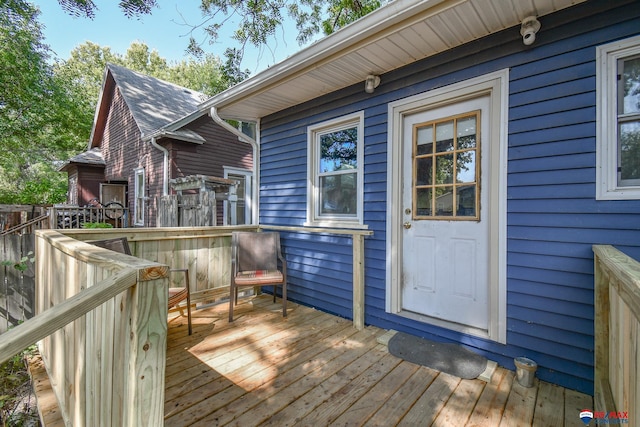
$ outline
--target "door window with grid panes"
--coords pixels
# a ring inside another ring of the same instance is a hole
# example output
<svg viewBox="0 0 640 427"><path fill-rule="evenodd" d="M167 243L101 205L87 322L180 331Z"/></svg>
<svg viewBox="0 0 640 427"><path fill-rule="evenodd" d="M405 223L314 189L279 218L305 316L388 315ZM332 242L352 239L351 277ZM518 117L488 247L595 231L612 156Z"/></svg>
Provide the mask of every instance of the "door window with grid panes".
<svg viewBox="0 0 640 427"><path fill-rule="evenodd" d="M463 115L415 125L414 130L413 183L414 219L440 219L479 220L479 188L478 184L480 143L479 136L479 111Z"/></svg>

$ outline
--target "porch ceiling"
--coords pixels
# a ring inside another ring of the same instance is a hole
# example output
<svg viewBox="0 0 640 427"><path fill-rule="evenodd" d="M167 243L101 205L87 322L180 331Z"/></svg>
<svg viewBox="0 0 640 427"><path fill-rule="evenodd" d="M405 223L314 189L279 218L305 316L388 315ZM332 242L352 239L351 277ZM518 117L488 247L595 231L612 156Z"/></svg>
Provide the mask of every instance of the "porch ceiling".
<svg viewBox="0 0 640 427"><path fill-rule="evenodd" d="M520 24L523 18L531 15L541 17L587 0L396 0L328 37L324 38L275 65L228 90L217 95L202 104L202 111L215 105L221 117L251 121L348 86L361 82L364 90L364 82L368 74L380 75L416 61L439 53L463 44Z"/></svg>

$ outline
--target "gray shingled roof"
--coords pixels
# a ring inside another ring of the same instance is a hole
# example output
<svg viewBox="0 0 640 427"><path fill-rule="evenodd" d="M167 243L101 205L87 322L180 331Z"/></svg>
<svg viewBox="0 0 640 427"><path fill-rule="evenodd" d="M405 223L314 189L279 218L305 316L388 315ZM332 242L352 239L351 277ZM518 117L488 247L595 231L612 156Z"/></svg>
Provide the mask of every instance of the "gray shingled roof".
<svg viewBox="0 0 640 427"><path fill-rule="evenodd" d="M197 110L199 105L208 98L205 94L195 91L130 70L124 67L112 64L108 64L107 66L123 96L141 132L143 138L163 127Z"/></svg>
<svg viewBox="0 0 640 427"><path fill-rule="evenodd" d="M63 170L72 163L89 165L98 166L105 166L105 162L100 147L95 147L90 150L81 153L67 160L63 164L58 170Z"/></svg>

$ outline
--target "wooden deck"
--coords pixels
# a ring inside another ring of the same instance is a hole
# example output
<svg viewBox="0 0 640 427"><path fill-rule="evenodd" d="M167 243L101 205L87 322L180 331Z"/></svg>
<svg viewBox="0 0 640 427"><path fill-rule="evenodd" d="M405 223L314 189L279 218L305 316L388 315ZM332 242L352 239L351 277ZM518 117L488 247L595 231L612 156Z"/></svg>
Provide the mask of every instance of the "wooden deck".
<svg viewBox="0 0 640 427"><path fill-rule="evenodd" d="M358 333L350 321L291 303L287 318L282 318L280 301L274 305L269 297L263 296L241 301L232 325L227 322L227 304L194 311L194 334L189 338L184 317L170 320L166 373L165 426L270 425L279 426L294 425L319 427L328 425L407 426L575 426L584 425L579 418L580 410L593 407L593 397L536 380L534 388L521 387L515 380L513 371L497 368L490 383L479 380L464 380L404 361L389 354L385 345L377 343L376 338L384 334L384 330L368 327Z"/></svg>

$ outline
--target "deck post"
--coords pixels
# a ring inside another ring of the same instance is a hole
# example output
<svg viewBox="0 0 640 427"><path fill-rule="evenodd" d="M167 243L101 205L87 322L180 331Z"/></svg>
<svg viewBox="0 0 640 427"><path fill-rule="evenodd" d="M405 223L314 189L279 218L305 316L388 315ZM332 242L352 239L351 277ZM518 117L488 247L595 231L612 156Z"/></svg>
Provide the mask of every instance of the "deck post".
<svg viewBox="0 0 640 427"><path fill-rule="evenodd" d="M145 277L145 271L139 271L138 285L131 289L133 302L130 306L130 316L131 322L129 356L123 360L128 360L128 377L125 403L129 401L124 414L123 426L158 426L164 424L164 381L166 361L167 333L167 314L166 310L168 295L166 290L168 286L168 278L159 271L149 277Z"/></svg>
<svg viewBox="0 0 640 427"><path fill-rule="evenodd" d="M610 408L612 411L614 407L614 401L609 383L609 322L610 310L609 287L609 277L603 269L598 250L594 250L594 267L595 305L594 322L595 326L594 377L594 404L596 408Z"/></svg>
<svg viewBox="0 0 640 427"><path fill-rule="evenodd" d="M627 416L629 425L640 425L640 355L638 344L640 340L640 263L612 246L596 244L593 248L594 253L595 275L595 343L594 402L596 410L610 413L620 411Z"/></svg>
<svg viewBox="0 0 640 427"><path fill-rule="evenodd" d="M356 329L361 330L364 328L365 295L364 274L364 236L361 234L352 234L353 279L353 324Z"/></svg>

